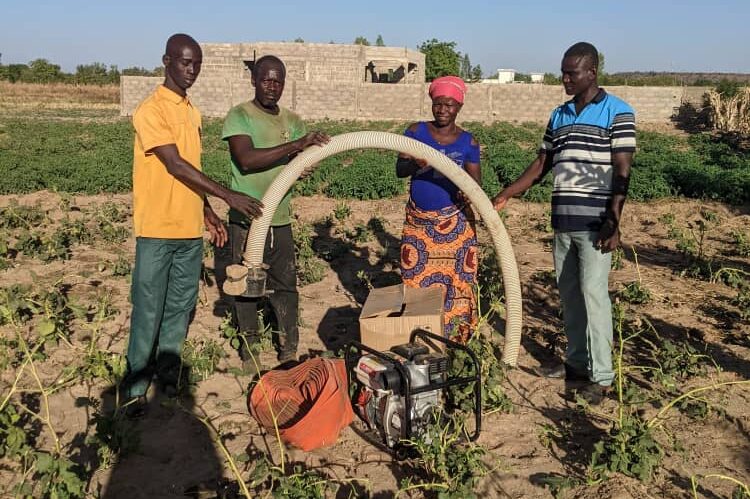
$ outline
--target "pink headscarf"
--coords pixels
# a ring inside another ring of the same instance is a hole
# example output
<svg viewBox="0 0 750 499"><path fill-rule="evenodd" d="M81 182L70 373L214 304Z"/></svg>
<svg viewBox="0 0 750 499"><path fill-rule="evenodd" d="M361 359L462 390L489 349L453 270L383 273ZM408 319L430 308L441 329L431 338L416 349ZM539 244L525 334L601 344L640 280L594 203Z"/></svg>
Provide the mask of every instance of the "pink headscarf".
<svg viewBox="0 0 750 499"><path fill-rule="evenodd" d="M433 99L444 96L450 97L463 105L466 86L464 82L461 78L454 76L444 76L433 80L429 88L429 96Z"/></svg>

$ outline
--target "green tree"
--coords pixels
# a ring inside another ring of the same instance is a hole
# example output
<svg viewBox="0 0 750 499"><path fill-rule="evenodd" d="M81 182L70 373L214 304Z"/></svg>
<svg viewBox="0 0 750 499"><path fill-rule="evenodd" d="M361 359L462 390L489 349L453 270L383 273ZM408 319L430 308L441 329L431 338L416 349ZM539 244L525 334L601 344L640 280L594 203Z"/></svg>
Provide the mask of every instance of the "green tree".
<svg viewBox="0 0 750 499"><path fill-rule="evenodd" d="M293 40L295 44L296 43L305 43L304 39L300 37L298 37Z"/></svg>
<svg viewBox="0 0 750 499"><path fill-rule="evenodd" d="M25 82L44 83L63 81L66 75L60 71L60 65L52 64L47 59L39 58L30 62L27 70L23 71L20 79Z"/></svg>
<svg viewBox="0 0 750 499"><path fill-rule="evenodd" d="M548 85L557 85L561 84L561 79L556 75L552 73L545 73L543 77L543 84Z"/></svg>
<svg viewBox="0 0 750 499"><path fill-rule="evenodd" d="M444 42L433 39L423 42L418 48L419 51L425 54L425 73L427 81L431 81L441 76L452 75L459 74L460 66L460 54L455 50L456 42Z"/></svg>
<svg viewBox="0 0 750 499"><path fill-rule="evenodd" d="M480 64L477 65L471 68L471 72L469 80L473 82L476 82L482 80L483 76L483 71Z"/></svg>
<svg viewBox="0 0 750 499"><path fill-rule="evenodd" d="M120 73L116 66L110 66L109 69L102 63L96 62L95 63L84 65L78 65L74 77L75 82L81 84L95 84L100 85L118 83L119 81Z"/></svg>
<svg viewBox="0 0 750 499"><path fill-rule="evenodd" d="M366 37L361 36L357 36L354 41L353 44L358 45L369 46L370 44Z"/></svg>
<svg viewBox="0 0 750 499"><path fill-rule="evenodd" d="M604 85L615 85L619 83L612 78L605 71L605 57L602 52L598 52L598 68L597 66L598 83Z"/></svg>
<svg viewBox="0 0 750 499"><path fill-rule="evenodd" d="M10 64L8 65L0 65L0 80L5 80L14 83L20 80L22 75L24 71L28 71L29 67L25 64Z"/></svg>
<svg viewBox="0 0 750 499"><path fill-rule="evenodd" d="M514 81L528 83L532 82L531 81L531 76L523 73L517 72L514 77Z"/></svg>
<svg viewBox="0 0 750 499"><path fill-rule="evenodd" d="M472 68L470 58L468 54L464 54L460 59L460 63L459 76L465 80L469 80L472 72Z"/></svg>
<svg viewBox="0 0 750 499"><path fill-rule="evenodd" d="M154 70L149 70L143 67L134 66L132 67L124 68L121 73L124 76L157 76Z"/></svg>
<svg viewBox="0 0 750 499"><path fill-rule="evenodd" d="M375 46L383 47L385 44L382 35L378 34L378 35L375 42Z"/></svg>

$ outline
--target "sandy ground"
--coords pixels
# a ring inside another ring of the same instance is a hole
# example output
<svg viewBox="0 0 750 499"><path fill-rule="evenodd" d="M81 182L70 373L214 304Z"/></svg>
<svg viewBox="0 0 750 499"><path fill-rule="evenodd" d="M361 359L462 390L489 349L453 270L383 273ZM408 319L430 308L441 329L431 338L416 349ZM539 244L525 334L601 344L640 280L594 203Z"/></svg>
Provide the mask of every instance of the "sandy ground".
<svg viewBox="0 0 750 499"><path fill-rule="evenodd" d="M538 367L552 364L564 346L553 274L546 205L511 201L506 221L520 269L524 295L524 334L518 368L509 371L504 387L514 404L513 412L487 414L479 443L491 451L488 461L496 470L482 480L477 492L480 497L552 497L540 480L556 475L584 477L592 446L610 426L605 419L577 411L560 382L537 376ZM741 320L732 301L736 291L722 284L680 277L684 259L668 236L663 216L672 213L678 226L697 219L701 209L716 213L719 226L707 236L708 254L715 254L721 265L750 269L750 260L731 254L731 229L750 230L749 210L689 200L627 205L623 225L624 258L622 268L611 273L610 290L615 294L626 283L641 278L654 297L650 304L632 307L629 315L650 321L664 338L690 342L714 359L721 372L710 366L705 376L681 383L682 388L706 385L713 380L728 381L746 379L750 373L749 323ZM148 416L135 425L141 441L133 452L94 474L88 489L93 496L134 498L181 497L188 487L232 476L210 434L198 418L208 417L221 432L231 455L248 454L247 470L260 454L278 455L274 439L264 435L245 409L248 378L238 373L239 359L226 343L227 354L216 371L176 405L152 392ZM379 218L386 230L331 261L323 281L301 287L301 354L309 357L357 336L359 309L368 292L361 276L366 274L377 287L397 279L399 237L403 214L403 199L368 202L349 201L351 215L332 229L323 222L343 202L315 197L295 199L294 208L300 222L313 225L313 245L319 252L341 244L341 230ZM750 392L745 388L726 388L711 393L707 398L720 409L701 420L692 420L674 411L658 435L667 455L652 481L646 484L618 475L601 484L581 485L564 493L572 497L688 497L691 475L717 473L750 481ZM45 264L19 255L13 267L0 272L0 286L18 283L48 284L60 278L74 285L72 294L90 299L108 290L119 313L105 325L98 347L122 353L126 346L129 323L128 278L112 276L112 263L120 254L133 261L133 238L118 247L98 243L74 247L71 261ZM289 460L340 479L353 478L373 497L392 497L409 471L362 437L360 423L354 422L335 445L309 453L291 449ZM102 381L75 384L50 396L51 422L65 448L79 462L93 459L87 441L94 431L92 415L113 403ZM213 257L205 259L207 273L188 337L198 342L208 339L223 341L218 329L224 312L213 275ZM77 351L61 345L39 367L42 380L52 380L64 367L76 361ZM23 204L41 204L53 219L61 219L59 197L49 192L13 197ZM129 210L130 198L123 196L75 196L71 203L80 213L107 200ZM708 479L701 482L698 494L705 497L728 497L733 489L727 482ZM18 480L14 463L0 461L0 483L9 484ZM49 449L51 443L43 428L37 428L36 446ZM91 332L81 326L73 334L72 343L83 342ZM4 394L14 374L7 370L1 377ZM610 400L599 411L613 416L616 405ZM664 401L646 405L644 412L652 415ZM270 351L261 360L272 368L275 357ZM502 324L495 334L502 345ZM3 326L0 334L10 336L10 328ZM345 497L351 489L344 487L338 496ZM0 205L7 205L11 197L1 197Z"/></svg>

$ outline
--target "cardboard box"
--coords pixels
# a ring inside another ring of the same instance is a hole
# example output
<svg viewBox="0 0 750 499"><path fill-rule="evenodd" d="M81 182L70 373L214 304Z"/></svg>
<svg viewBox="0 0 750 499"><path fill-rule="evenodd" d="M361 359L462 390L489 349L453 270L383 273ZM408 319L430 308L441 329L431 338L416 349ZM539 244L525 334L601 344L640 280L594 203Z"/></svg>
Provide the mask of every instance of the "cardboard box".
<svg viewBox="0 0 750 499"><path fill-rule="evenodd" d="M361 312L359 321L361 342L369 347L382 351L386 351L393 346L409 342L410 333L415 329L420 328L442 336L443 332L443 289L440 285L427 288L411 288L400 284L371 290Z"/></svg>

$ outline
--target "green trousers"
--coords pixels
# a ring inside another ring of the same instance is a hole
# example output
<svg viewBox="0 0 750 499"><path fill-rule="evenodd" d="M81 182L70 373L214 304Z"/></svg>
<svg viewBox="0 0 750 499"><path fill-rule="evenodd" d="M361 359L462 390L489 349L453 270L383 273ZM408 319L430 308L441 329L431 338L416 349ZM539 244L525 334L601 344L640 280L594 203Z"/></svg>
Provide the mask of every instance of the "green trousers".
<svg viewBox="0 0 750 499"><path fill-rule="evenodd" d="M163 239L138 237L136 244L136 260L132 278L131 296L132 308L130 332L127 355L127 374L123 384L124 392L127 397L145 395L154 372L163 383L176 384L181 366L181 351L193 310L197 299L203 249L202 239Z"/></svg>

